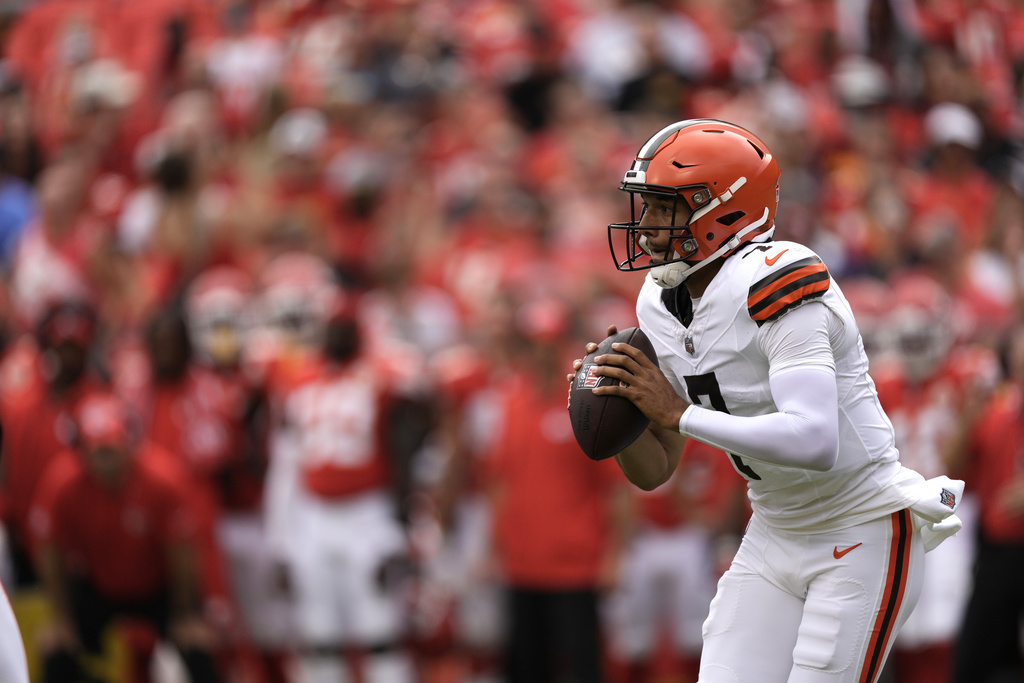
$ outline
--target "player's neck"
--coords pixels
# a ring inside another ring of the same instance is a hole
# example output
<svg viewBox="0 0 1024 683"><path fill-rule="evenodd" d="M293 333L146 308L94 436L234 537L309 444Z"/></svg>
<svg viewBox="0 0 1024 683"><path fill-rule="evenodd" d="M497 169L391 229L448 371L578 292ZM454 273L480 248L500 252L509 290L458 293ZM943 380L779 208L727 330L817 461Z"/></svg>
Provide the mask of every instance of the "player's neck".
<svg viewBox="0 0 1024 683"><path fill-rule="evenodd" d="M692 300L701 297L715 276L720 271L725 259L720 259L712 263L701 269L685 280L685 285Z"/></svg>

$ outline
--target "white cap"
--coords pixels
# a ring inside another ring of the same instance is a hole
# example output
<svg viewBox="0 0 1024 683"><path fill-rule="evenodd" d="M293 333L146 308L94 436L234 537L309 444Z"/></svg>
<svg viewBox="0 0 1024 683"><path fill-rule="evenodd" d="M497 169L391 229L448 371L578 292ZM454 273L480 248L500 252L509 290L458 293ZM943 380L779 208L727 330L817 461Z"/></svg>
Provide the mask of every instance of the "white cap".
<svg viewBox="0 0 1024 683"><path fill-rule="evenodd" d="M279 118L273 126L269 134L269 141L273 149L280 154L287 154L301 156L311 156L316 154L327 137L328 129L326 118L320 111L310 108L299 108L288 111Z"/></svg>
<svg viewBox="0 0 1024 683"><path fill-rule="evenodd" d="M126 69L115 59L97 59L81 66L75 71L72 81L72 96L79 101L88 100L110 108L124 108L134 102L140 91L141 83L138 75Z"/></svg>
<svg viewBox="0 0 1024 683"><path fill-rule="evenodd" d="M859 55L851 55L842 59L836 66L831 76L833 85L843 105L850 107L861 107L879 104L885 101L891 90L889 76L883 67L877 62L867 57Z"/></svg>
<svg viewBox="0 0 1024 683"><path fill-rule="evenodd" d="M929 140L934 146L941 146L949 144L958 144L973 150L977 149L981 142L983 133L981 122L975 114L966 106L952 102L945 102L931 107L924 120L925 129Z"/></svg>

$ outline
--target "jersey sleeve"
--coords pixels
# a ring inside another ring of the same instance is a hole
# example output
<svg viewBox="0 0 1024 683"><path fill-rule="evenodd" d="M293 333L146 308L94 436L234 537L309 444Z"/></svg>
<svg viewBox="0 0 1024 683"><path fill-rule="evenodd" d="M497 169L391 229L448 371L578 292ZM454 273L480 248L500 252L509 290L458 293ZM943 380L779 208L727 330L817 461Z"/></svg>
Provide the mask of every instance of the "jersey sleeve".
<svg viewBox="0 0 1024 683"><path fill-rule="evenodd" d="M747 310L751 319L759 326L779 318L789 311L807 302L820 299L830 287L831 279L827 268L820 258L807 249L785 248L780 251L770 250L765 252L763 264L758 268L755 282L749 287L747 299Z"/></svg>
<svg viewBox="0 0 1024 683"><path fill-rule="evenodd" d="M836 367L831 339L843 333L841 320L826 306L820 303L801 308L760 328L758 334L759 346L769 361L770 375L789 368L811 365L825 366L834 371Z"/></svg>

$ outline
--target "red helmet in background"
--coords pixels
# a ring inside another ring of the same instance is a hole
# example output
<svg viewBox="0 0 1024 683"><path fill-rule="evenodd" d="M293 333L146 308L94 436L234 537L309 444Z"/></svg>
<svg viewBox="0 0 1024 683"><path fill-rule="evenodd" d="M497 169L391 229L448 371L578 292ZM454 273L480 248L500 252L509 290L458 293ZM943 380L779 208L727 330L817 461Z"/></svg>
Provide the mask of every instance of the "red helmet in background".
<svg viewBox="0 0 1024 683"><path fill-rule="evenodd" d="M245 332L249 323L251 301L254 290L254 282L246 272L232 266L215 266L201 273L190 285L185 295L185 309L190 337L194 348L202 360L219 365L229 365L238 361L244 342Z"/></svg>
<svg viewBox="0 0 1024 683"><path fill-rule="evenodd" d="M913 271L890 278L893 294L889 327L905 372L911 380L920 381L928 378L941 367L953 346L955 334L952 324L953 299L939 282L925 273Z"/></svg>
<svg viewBox="0 0 1024 683"><path fill-rule="evenodd" d="M268 264L260 276L259 312L262 324L296 340L307 346L317 345L321 342L324 326L335 314L338 309L340 299L344 294L336 280L329 264L322 258L306 252L289 252L277 256Z"/></svg>
<svg viewBox="0 0 1024 683"><path fill-rule="evenodd" d="M610 249L617 268L626 271L652 269L652 277L661 287L674 288L706 264L727 256L744 243L771 239L778 202L780 168L764 142L748 131L736 125L712 119L694 119L675 123L659 131L642 146L619 188L631 194L631 221L608 225ZM644 226L644 230L671 230L673 235L672 248L677 257L661 263L652 263L639 224L644 212L637 213L637 193L670 198L674 202L673 225ZM616 235L617 230L625 233L624 240Z"/></svg>

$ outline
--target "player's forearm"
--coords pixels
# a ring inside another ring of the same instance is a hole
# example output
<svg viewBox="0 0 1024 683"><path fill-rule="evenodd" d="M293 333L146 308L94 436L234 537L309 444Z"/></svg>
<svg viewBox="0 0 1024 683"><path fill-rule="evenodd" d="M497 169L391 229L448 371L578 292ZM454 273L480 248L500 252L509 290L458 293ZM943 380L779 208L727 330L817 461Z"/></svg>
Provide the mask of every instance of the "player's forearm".
<svg viewBox="0 0 1024 683"><path fill-rule="evenodd" d="M786 370L770 377L770 386L779 412L756 416L739 416L692 407L680 419L680 432L732 453L774 464L817 471L827 471L833 467L838 456L839 429L837 388L833 371L823 366L806 366Z"/></svg>
<svg viewBox="0 0 1024 683"><path fill-rule="evenodd" d="M834 465L837 454L837 432L833 432L824 425L803 416L778 413L753 417L741 417L693 407L684 420L686 434L730 453L778 465L817 471L828 471Z"/></svg>
<svg viewBox="0 0 1024 683"><path fill-rule="evenodd" d="M652 423L634 442L614 457L629 481L643 490L653 490L668 480L678 464L686 439L682 434L665 430Z"/></svg>

